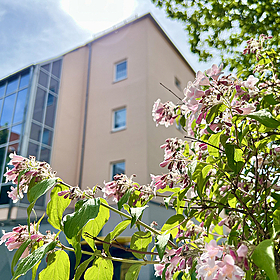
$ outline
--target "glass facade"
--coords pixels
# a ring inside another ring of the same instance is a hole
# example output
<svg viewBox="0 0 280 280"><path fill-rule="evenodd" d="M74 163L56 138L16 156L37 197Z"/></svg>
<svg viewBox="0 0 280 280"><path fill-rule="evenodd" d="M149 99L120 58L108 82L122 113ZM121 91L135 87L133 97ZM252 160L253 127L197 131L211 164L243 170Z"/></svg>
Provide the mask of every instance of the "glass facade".
<svg viewBox="0 0 280 280"><path fill-rule="evenodd" d="M50 162L56 111L59 90L62 59L57 60L40 65L30 67L1 81L0 82L0 169L1 181L0 204L9 204L10 200L7 196L7 192L10 188L11 184L5 182L3 175L6 170L6 166L9 160L9 155L12 151L27 157L30 155L36 156L37 160ZM36 205L44 205L44 197L37 201ZM25 197L20 203L27 202Z"/></svg>
<svg viewBox="0 0 280 280"><path fill-rule="evenodd" d="M54 128L56 111L60 80L60 74L61 70L62 60L58 60L40 66L39 73L38 83L36 89L36 93L33 114L32 113L31 127L28 147L27 154L30 155L36 156L36 158L42 161L50 162L52 141Z"/></svg>
<svg viewBox="0 0 280 280"><path fill-rule="evenodd" d="M7 191L10 187L10 183L5 184L5 179L3 176L6 170L6 166L9 161L9 154L13 152L20 154L23 135L23 132L26 116L27 107L29 95L29 91L31 80L31 67L9 77L4 80L0 81L0 152L0 169L1 183L0 204L6 204L10 202L7 196Z"/></svg>

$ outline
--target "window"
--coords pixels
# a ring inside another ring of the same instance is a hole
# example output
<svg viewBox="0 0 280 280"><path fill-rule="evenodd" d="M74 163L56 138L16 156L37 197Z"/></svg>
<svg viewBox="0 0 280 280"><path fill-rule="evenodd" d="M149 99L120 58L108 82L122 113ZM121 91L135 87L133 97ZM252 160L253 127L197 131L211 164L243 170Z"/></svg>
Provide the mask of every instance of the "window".
<svg viewBox="0 0 280 280"><path fill-rule="evenodd" d="M119 63L115 64L115 82L122 80L127 78L127 61L126 60Z"/></svg>
<svg viewBox="0 0 280 280"><path fill-rule="evenodd" d="M113 113L113 131L118 131L126 128L126 108L122 108L122 109L115 110Z"/></svg>
<svg viewBox="0 0 280 280"><path fill-rule="evenodd" d="M121 161L121 162L112 163L111 168L111 179L113 180L115 175L120 174L124 174L125 172L125 161Z"/></svg>

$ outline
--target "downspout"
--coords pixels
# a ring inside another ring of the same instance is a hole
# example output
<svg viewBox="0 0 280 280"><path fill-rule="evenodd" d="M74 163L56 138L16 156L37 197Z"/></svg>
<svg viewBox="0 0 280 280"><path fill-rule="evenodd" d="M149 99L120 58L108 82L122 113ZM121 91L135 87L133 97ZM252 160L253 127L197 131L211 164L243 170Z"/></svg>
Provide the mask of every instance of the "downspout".
<svg viewBox="0 0 280 280"><path fill-rule="evenodd" d="M87 77L86 90L85 109L84 113L83 132L82 138L81 157L80 162L79 181L78 185L81 189L82 183L83 170L84 160L85 147L86 133L87 116L88 108L88 101L89 93L90 75L91 62L92 50L92 43L90 43L87 45L89 49L88 62Z"/></svg>

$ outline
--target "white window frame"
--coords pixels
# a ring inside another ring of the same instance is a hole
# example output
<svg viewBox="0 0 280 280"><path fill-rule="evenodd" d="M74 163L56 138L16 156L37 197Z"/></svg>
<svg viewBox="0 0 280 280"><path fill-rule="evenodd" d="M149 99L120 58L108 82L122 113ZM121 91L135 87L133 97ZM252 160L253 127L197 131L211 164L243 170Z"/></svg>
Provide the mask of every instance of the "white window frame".
<svg viewBox="0 0 280 280"><path fill-rule="evenodd" d="M116 63L115 62L114 69L114 82L118 82L123 80L126 79L127 79L128 74L128 70L127 59L123 59L125 60L120 61ZM126 75L118 78L117 75L117 66L125 62L126 62Z"/></svg>
<svg viewBox="0 0 280 280"><path fill-rule="evenodd" d="M114 165L121 163L124 163L124 174L126 170L125 171L126 167L126 163L125 160L119 160L121 161L111 162L110 167L110 180L113 180L113 171L114 167L113 169Z"/></svg>
<svg viewBox="0 0 280 280"><path fill-rule="evenodd" d="M112 119L112 130L113 132L120 131L126 129L127 119L127 108L125 107L120 107L122 108L115 109L113 110ZM116 112L121 111L122 111L125 110L125 125L120 127L115 127L115 120Z"/></svg>

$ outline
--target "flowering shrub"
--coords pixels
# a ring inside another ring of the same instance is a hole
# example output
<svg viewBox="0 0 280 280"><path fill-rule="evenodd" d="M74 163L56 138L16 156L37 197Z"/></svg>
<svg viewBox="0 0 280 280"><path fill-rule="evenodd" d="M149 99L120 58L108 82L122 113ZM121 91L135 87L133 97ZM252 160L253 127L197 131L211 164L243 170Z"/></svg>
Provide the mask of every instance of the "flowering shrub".
<svg viewBox="0 0 280 280"><path fill-rule="evenodd" d="M184 98L178 100L178 105L171 102L162 103L159 99L155 102L152 115L157 125L169 126L176 123L181 125L186 133L184 139L170 138L161 147L164 151L164 158L160 165L168 173L157 175L151 175L151 183L147 185L140 185L124 174L117 174L112 182L104 182L104 186L96 186L92 189L82 190L78 187L70 186L55 175L48 164L38 162L33 158L28 159L12 154L10 164L14 167L4 175L17 186L12 188L9 195L15 202L26 193L29 201L27 226L15 227L12 232L3 234L1 243L5 242L9 250L18 249L12 264L13 280L24 274L31 269L36 274L36 265L48 253L48 265L40 274L40 280L51 276L57 266L61 272L60 279L69 279L69 259L65 251L74 251L76 255L75 279L79 279L85 271L84 279L108 279L112 279L113 273L112 261L126 262L131 264L125 279L137 279L142 265L153 264L155 269L155 275L167 280L174 279L226 280L257 279L277 280L280 276L280 185L279 181L280 173L280 103L279 56L274 50L269 48L269 37L261 35L258 40L253 39L249 41L243 54L256 56L256 65L252 75L242 79L232 74L224 74L221 67L215 66L204 72L199 71L194 82L189 82L184 92ZM59 237L49 233L45 236L39 233L37 224L30 224L30 213L37 199L51 189L51 198L47 206L48 221L54 228L63 231L73 248L67 247L59 241ZM166 207L173 207L177 213L169 218L159 231L154 228L155 222L150 225L143 223L141 219L149 201L156 197L163 198ZM109 219L111 210L126 218L102 240L98 239L98 234ZM138 231L133 234L129 250L112 241L129 225L138 227ZM138 260L111 257L109 250L110 246L116 246L132 253ZM90 259L80 264L82 253L80 243L82 236L92 248L92 252L82 252L90 255ZM77 200L74 212L63 217L63 213L73 199ZM113 199L117 204L117 209L109 205L105 199ZM103 242L103 253L96 248L95 241ZM105 198L96 197L96 189L102 189ZM156 250L147 251L150 243L154 243ZM94 265L87 268L92 260Z"/></svg>

